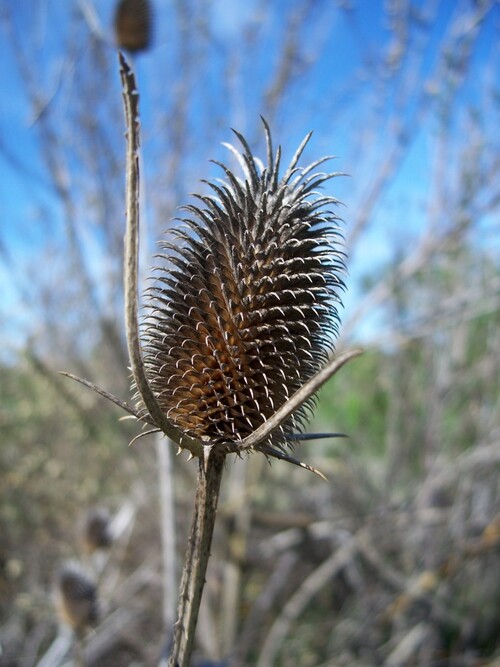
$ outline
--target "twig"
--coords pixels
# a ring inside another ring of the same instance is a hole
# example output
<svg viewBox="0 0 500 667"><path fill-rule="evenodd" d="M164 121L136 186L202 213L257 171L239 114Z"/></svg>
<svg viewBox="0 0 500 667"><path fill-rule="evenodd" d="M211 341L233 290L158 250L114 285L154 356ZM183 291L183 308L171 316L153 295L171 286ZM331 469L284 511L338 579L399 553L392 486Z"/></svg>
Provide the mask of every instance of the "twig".
<svg viewBox="0 0 500 667"><path fill-rule="evenodd" d="M149 417L120 399L100 388L93 383L87 380L70 373L64 371L60 371L59 374L63 376L71 379L94 391L100 395L113 403L127 412L138 420L153 425L154 423Z"/></svg>
<svg viewBox="0 0 500 667"><path fill-rule="evenodd" d="M93 3L88 0L79 0L78 4L80 11L91 34L95 38L106 44L110 45L109 39L108 40L101 24Z"/></svg>
<svg viewBox="0 0 500 667"><path fill-rule="evenodd" d="M307 577L295 594L289 600L278 617L272 625L260 654L256 667L272 667L275 663L276 655L294 620L298 617L312 597L317 594L325 584L347 565L357 550L357 540L353 537L342 547L334 553Z"/></svg>
<svg viewBox="0 0 500 667"><path fill-rule="evenodd" d="M417 649L425 643L429 641L429 637L431 630L427 622L422 621L416 625L399 641L397 645L391 652L384 664L387 667L399 667L400 665L409 664Z"/></svg>
<svg viewBox="0 0 500 667"><path fill-rule="evenodd" d="M231 667L236 667L245 663L245 658L249 652L255 645L255 640L264 624L267 615L286 586L297 564L299 557L295 551L286 551L279 559L272 573L260 594L256 599L245 621L230 661Z"/></svg>
<svg viewBox="0 0 500 667"><path fill-rule="evenodd" d="M61 664L69 652L73 642L73 632L66 626L62 624L56 637L46 652L36 664L36 667L56 667Z"/></svg>
<svg viewBox="0 0 500 667"><path fill-rule="evenodd" d="M86 665L93 665L115 647L119 641L123 639L124 634L131 635L134 629L139 627L144 618L144 612L133 609L119 609L113 612L99 628L99 631L93 635L89 641L84 654Z"/></svg>
<svg viewBox="0 0 500 667"><path fill-rule="evenodd" d="M89 437L95 441L98 437L98 430L93 413L92 417L89 412L81 403L75 395L66 389L66 385L58 376L53 373L52 369L48 367L44 360L37 355L33 349L28 349L26 355L28 360L38 374L46 380L59 395L74 411L81 421L82 424L88 433Z"/></svg>
<svg viewBox="0 0 500 667"><path fill-rule="evenodd" d="M419 492L419 498L421 504L421 499L429 497L432 492L454 482L458 477L467 475L476 468L496 466L500 461L500 449L498 439L471 450L465 452L458 457L453 462L448 461L444 464L436 467L436 470L431 472L427 477Z"/></svg>

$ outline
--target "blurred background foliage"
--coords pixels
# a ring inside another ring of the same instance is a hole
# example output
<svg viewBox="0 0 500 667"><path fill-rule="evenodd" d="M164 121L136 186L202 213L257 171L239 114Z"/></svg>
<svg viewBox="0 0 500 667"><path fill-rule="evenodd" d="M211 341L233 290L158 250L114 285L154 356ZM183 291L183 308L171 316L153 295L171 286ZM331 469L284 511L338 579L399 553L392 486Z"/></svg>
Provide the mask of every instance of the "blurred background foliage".
<svg viewBox="0 0 500 667"><path fill-rule="evenodd" d="M229 159L220 145L233 125L262 149L259 113L267 118L286 154L309 129L316 130L306 157L339 153L339 168L354 177L333 180L330 193L342 199L350 273L338 350L361 342L367 350L322 390L310 431L343 431L349 439L303 443L297 454L326 473L328 483L285 464L269 466L262 456L228 463L197 643L197 665L316 666L491 666L500 664L500 464L499 153L498 4L492 1L313 1L231 3L224 0L152 2L152 43L135 58L141 92L143 139L143 269L149 267L155 243L201 177L214 175L207 158ZM0 665L53 667L57 664L155 665L168 639L168 610L175 602L163 569L165 549L177 554L179 572L194 492L193 466L178 456L165 471L160 452L165 445L146 438L127 446L139 429L116 408L56 372L71 371L130 401L130 384L122 322L122 274L124 138L113 24L115 0L8 2L0 1L3 104L0 125L3 208L0 231L2 350L0 354ZM53 598L59 565L75 559L98 581L101 617L95 627L70 635L56 612ZM96 507L109 510L111 546L89 546L86 526ZM173 489L174 515L166 525L164 489Z"/></svg>

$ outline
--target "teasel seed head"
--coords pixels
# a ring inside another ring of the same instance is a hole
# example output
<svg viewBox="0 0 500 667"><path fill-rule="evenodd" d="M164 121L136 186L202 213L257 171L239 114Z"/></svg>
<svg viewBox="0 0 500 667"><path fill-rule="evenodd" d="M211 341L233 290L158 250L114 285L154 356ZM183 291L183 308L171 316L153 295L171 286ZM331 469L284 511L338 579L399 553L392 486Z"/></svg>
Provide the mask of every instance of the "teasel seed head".
<svg viewBox="0 0 500 667"><path fill-rule="evenodd" d="M142 336L146 376L166 418L186 435L224 453L239 452L242 440L269 419L303 383L320 369L332 351L339 321L338 308L345 267L338 218L331 209L340 202L317 191L324 183L338 174L317 172L318 167L330 158L323 158L303 168L297 165L310 134L301 144L284 174L280 176L281 147L274 153L269 128L263 120L267 143L267 166L254 157L244 137L235 131L242 148L240 152L228 144L244 175L240 177L218 161L226 179L207 183L213 194L195 196L198 202L182 207L188 216L178 219L184 224L160 244L163 250L155 284L149 291L149 308ZM285 452L293 435L302 430L313 402L311 398L266 440L255 447L266 454Z"/></svg>
<svg viewBox="0 0 500 667"><path fill-rule="evenodd" d="M152 29L152 12L150 0L120 0L117 5L115 15L115 30L118 47L133 53L145 50L150 46Z"/></svg>
<svg viewBox="0 0 500 667"><path fill-rule="evenodd" d="M86 553L91 554L100 549L107 549L112 545L113 537L110 526L111 518L109 511L104 507L91 509L87 514L83 523L82 538L83 547Z"/></svg>
<svg viewBox="0 0 500 667"><path fill-rule="evenodd" d="M83 632L87 627L95 625L99 616L99 605L96 584L85 572L78 563L68 562L63 565L58 573L57 580L57 607L61 620L66 623L77 633Z"/></svg>

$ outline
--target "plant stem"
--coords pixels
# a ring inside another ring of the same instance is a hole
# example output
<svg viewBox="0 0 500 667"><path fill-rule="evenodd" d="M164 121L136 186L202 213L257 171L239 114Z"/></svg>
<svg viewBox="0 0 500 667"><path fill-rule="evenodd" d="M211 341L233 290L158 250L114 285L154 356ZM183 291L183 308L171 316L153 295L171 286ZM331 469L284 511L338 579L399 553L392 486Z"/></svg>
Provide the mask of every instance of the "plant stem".
<svg viewBox="0 0 500 667"><path fill-rule="evenodd" d="M176 539L174 493L173 456L173 444L164 438L162 434L157 434L155 439L157 456L159 497L161 524L162 558L163 602L163 616L164 626L170 631L175 620L175 598L177 587L175 572L176 568Z"/></svg>
<svg viewBox="0 0 500 667"><path fill-rule="evenodd" d="M199 462L195 508L189 538L180 588L177 620L174 629L172 650L167 667L188 667L193 647L195 631L210 552L221 480L224 466L224 455L218 455L212 450L206 462L200 457Z"/></svg>

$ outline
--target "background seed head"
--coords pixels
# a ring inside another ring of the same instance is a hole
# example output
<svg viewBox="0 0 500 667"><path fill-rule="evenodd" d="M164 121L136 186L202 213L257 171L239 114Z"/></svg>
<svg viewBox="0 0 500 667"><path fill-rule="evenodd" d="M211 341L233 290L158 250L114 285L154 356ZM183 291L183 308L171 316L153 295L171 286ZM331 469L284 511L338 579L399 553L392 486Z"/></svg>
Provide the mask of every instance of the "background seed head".
<svg viewBox="0 0 500 667"><path fill-rule="evenodd" d="M152 31L152 10L150 0L120 0L116 6L115 19L115 30L118 47L133 53L139 52L145 50L150 46Z"/></svg>
<svg viewBox="0 0 500 667"><path fill-rule="evenodd" d="M99 604L96 584L77 563L69 562L62 566L57 576L57 607L61 620L78 632L82 632L89 626L95 625L99 616Z"/></svg>
<svg viewBox="0 0 500 667"><path fill-rule="evenodd" d="M281 149L274 156L269 129L264 122L267 141L267 166L255 158L242 135L235 133L242 147L241 153L229 145L244 175L240 178L220 162L226 181L209 182L213 195L196 196L198 202L184 207L183 225L160 244L164 251L155 284L149 291L149 309L143 334L146 373L160 406L170 420L185 433L205 443L237 452L239 443L261 425L322 365L331 351L337 334L339 294L343 288L344 259L337 216L331 210L338 200L318 193L319 186L337 174L317 173L317 168L329 158L324 158L306 167L296 166L310 135L304 140L281 178L279 173ZM264 451L286 448L288 435L302 429L311 401L285 422L269 441L258 448Z"/></svg>

